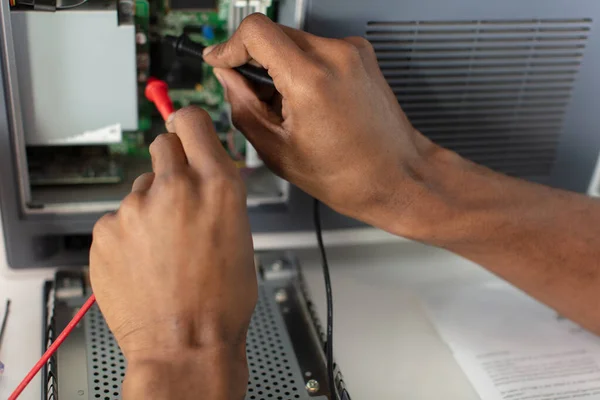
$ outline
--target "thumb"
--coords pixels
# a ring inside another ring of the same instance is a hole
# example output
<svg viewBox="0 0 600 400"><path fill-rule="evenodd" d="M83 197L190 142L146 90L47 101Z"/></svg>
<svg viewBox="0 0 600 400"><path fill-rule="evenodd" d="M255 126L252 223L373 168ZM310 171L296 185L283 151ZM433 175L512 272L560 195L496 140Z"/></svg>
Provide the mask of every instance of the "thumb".
<svg viewBox="0 0 600 400"><path fill-rule="evenodd" d="M283 121L281 117L274 113L267 104L261 101L247 80L234 70L229 69L215 68L213 72L223 87L226 99L231 105L233 123L259 151L269 142L282 131L281 125Z"/></svg>

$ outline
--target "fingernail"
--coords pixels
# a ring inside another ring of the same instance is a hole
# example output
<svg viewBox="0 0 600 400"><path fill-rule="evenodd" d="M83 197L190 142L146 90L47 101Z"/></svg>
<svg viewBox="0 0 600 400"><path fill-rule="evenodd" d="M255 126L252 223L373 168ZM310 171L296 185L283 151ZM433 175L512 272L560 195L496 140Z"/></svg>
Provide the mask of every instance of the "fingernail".
<svg viewBox="0 0 600 400"><path fill-rule="evenodd" d="M227 84L226 84L225 80L221 74L218 70L213 70L215 76L223 88L225 99L228 100Z"/></svg>
<svg viewBox="0 0 600 400"><path fill-rule="evenodd" d="M171 128L172 128L172 124L174 120L175 116L176 113L174 112L170 114L165 123L165 125L167 129L168 132L173 132Z"/></svg>
<svg viewBox="0 0 600 400"><path fill-rule="evenodd" d="M207 56L210 53L215 49L216 45L211 45L205 48L204 47L203 53L203 57Z"/></svg>

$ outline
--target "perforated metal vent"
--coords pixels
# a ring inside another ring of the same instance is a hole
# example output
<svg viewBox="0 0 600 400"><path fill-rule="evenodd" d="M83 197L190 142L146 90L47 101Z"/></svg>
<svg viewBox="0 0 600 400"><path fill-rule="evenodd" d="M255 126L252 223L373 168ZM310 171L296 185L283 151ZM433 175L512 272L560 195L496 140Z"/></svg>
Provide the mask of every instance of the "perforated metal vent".
<svg viewBox="0 0 600 400"><path fill-rule="evenodd" d="M126 363L121 351L112 334L105 323L104 318L95 304L94 307L87 313L85 323L87 346L88 372L88 376L90 399L100 399L107 400L120 399L120 393L121 387L125 374Z"/></svg>
<svg viewBox="0 0 600 400"><path fill-rule="evenodd" d="M373 44L382 70L404 110L417 128L437 143L475 161L509 174L521 176L546 176L550 173L572 89L582 59L592 20L583 18L571 20L493 20L471 21L373 21L367 23L366 38Z"/></svg>
<svg viewBox="0 0 600 400"><path fill-rule="evenodd" d="M265 289L261 288L260 299L255 310L247 337L247 353L250 375L248 387L247 399L257 400L278 399L278 400L307 398L302 376L298 369L294 354L286 332L281 330L283 322L278 310L274 309L274 303L266 301Z"/></svg>
<svg viewBox="0 0 600 400"><path fill-rule="evenodd" d="M246 400L307 400L311 399L304 387L304 379L281 315L274 301L276 287L262 284L259 288L259 300L252 319L247 339L247 355L250 372ZM94 306L88 313L85 320L88 360L88 376L90 399L115 400L120 399L120 390L125 374L126 363L98 308Z"/></svg>

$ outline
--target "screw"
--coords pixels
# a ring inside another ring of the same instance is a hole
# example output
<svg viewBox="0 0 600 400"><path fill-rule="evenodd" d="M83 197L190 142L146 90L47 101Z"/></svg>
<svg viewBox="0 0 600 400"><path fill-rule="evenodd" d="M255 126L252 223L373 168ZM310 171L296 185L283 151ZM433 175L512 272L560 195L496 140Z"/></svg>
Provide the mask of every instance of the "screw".
<svg viewBox="0 0 600 400"><path fill-rule="evenodd" d="M277 291L275 295L275 299L277 303L282 303L286 301L287 301L288 297L287 292L284 290L286 289L281 289Z"/></svg>
<svg viewBox="0 0 600 400"><path fill-rule="evenodd" d="M271 266L272 271L277 272L282 270L283 266L282 262L278 260L279 261L274 262Z"/></svg>
<svg viewBox="0 0 600 400"><path fill-rule="evenodd" d="M309 393L313 394L318 392L320 388L319 382L317 380L311 379L306 384L306 389L308 392Z"/></svg>
<svg viewBox="0 0 600 400"><path fill-rule="evenodd" d="M83 396L85 394L84 390L78 390L77 393L79 396Z"/></svg>

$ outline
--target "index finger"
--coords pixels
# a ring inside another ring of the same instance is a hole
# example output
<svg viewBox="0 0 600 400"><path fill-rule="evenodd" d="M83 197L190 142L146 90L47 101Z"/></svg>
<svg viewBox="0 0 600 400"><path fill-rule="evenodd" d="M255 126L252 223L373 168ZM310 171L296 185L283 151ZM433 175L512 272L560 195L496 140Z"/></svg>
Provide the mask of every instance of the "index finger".
<svg viewBox="0 0 600 400"><path fill-rule="evenodd" d="M218 138L214 128L212 120L206 111L197 107L192 106L179 109L169 121L167 125L168 130L175 133L179 137L189 165L198 172L214 171L215 169L232 162Z"/></svg>
<svg viewBox="0 0 600 400"><path fill-rule="evenodd" d="M310 58L279 26L264 15L256 13L251 15L244 19L234 34L227 42L207 48L203 56L205 61L214 67L229 68L240 66L253 59L266 68L273 79L277 90L283 94L287 87L289 87L293 76L297 76L311 64Z"/></svg>

